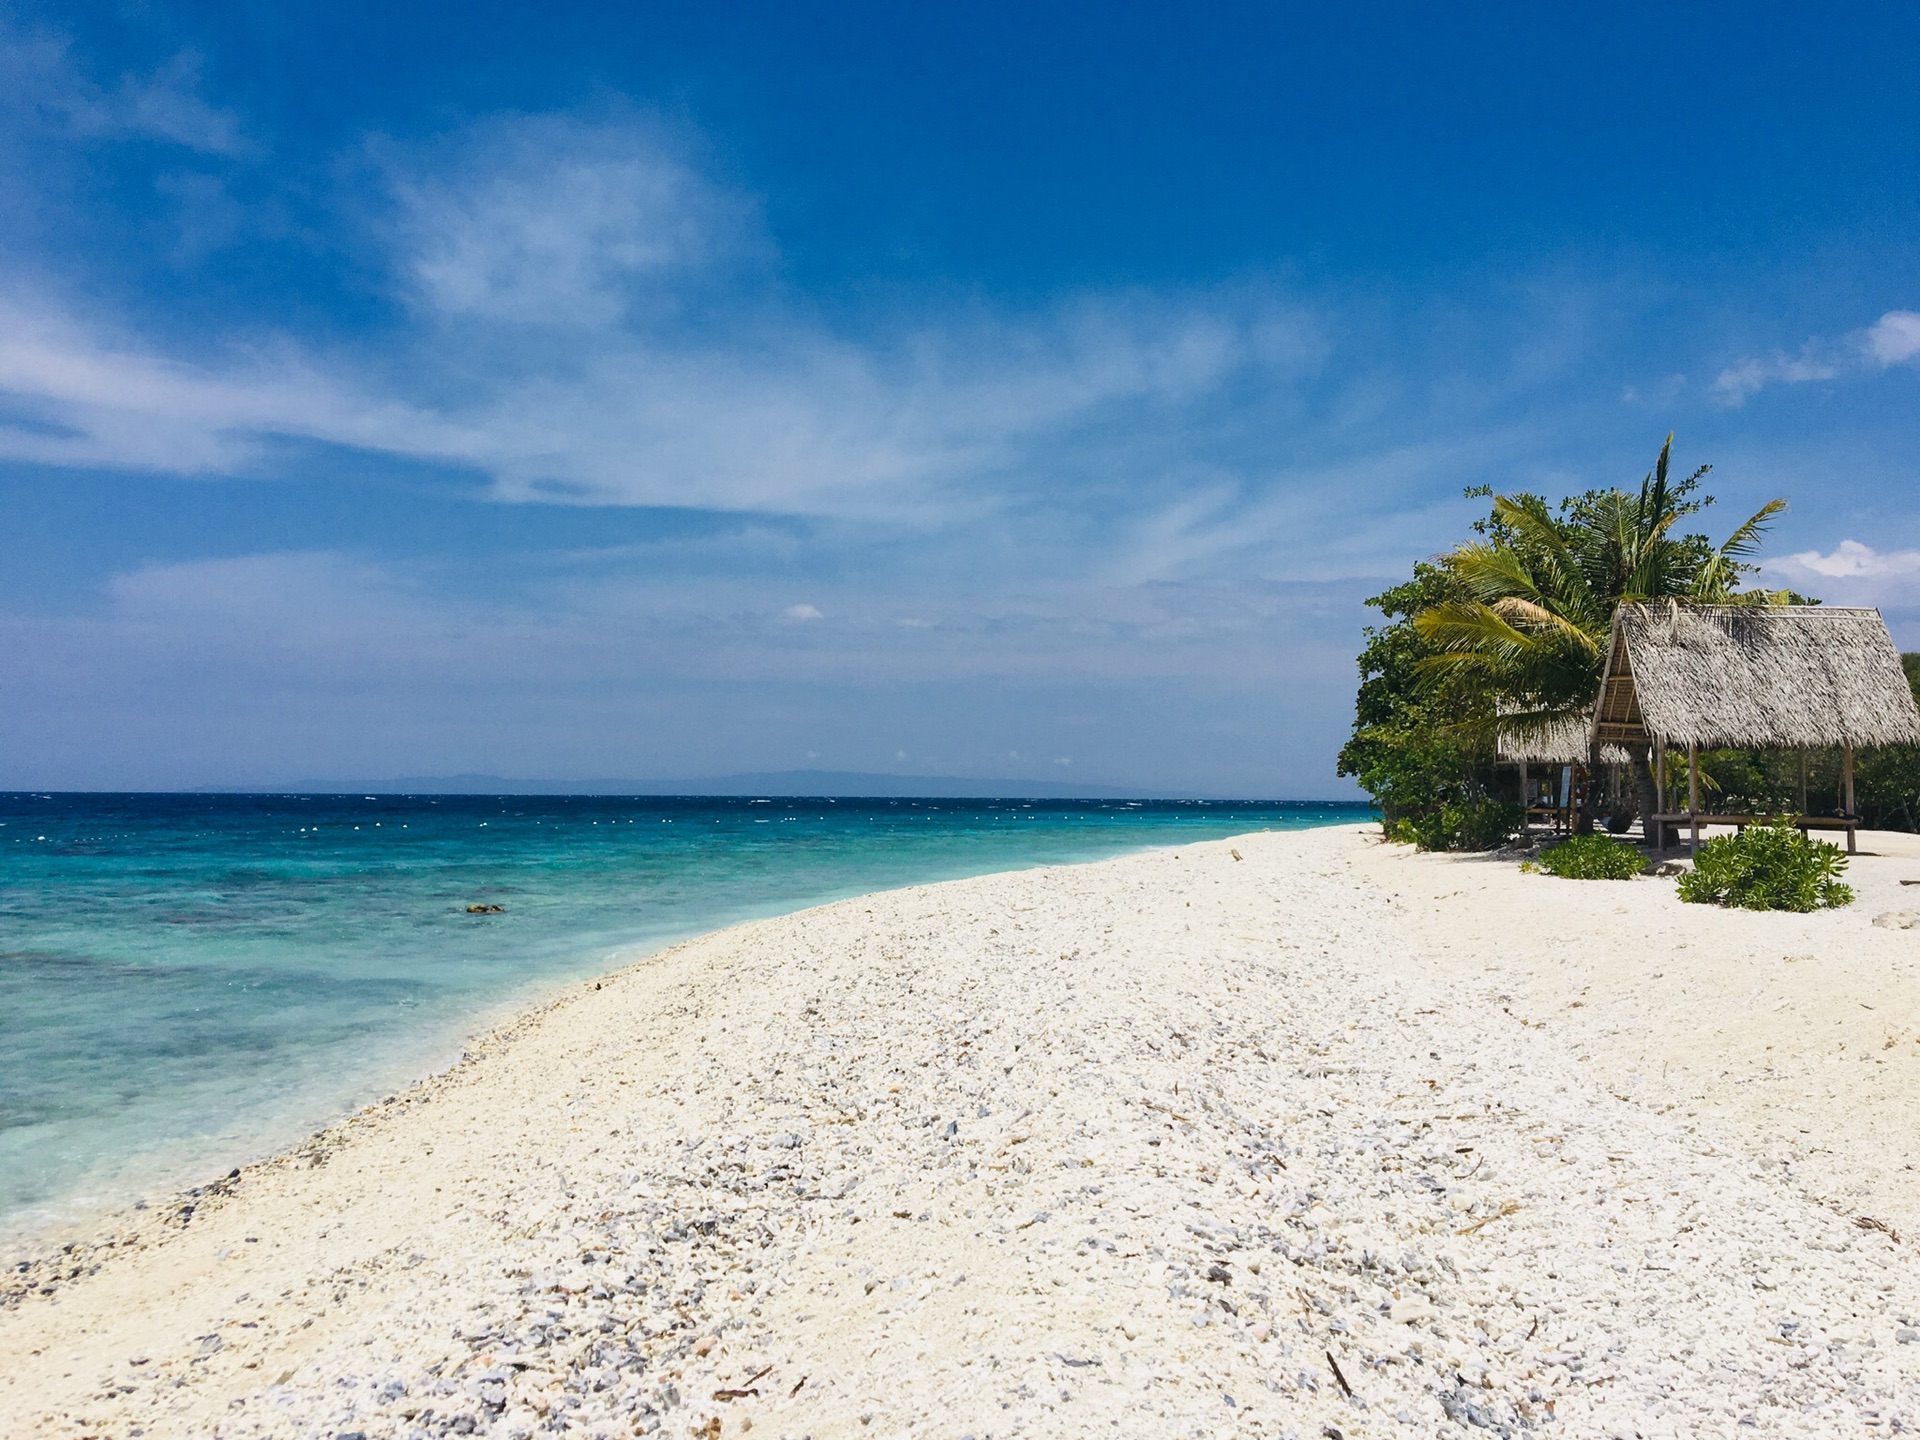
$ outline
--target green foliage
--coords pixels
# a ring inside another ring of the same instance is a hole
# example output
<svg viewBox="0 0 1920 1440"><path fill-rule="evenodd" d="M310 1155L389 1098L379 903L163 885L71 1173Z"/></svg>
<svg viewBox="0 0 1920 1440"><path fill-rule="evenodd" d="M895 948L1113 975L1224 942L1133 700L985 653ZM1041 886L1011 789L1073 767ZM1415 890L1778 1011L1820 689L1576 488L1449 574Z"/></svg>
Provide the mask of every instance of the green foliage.
<svg viewBox="0 0 1920 1440"><path fill-rule="evenodd" d="M1573 837L1544 849L1534 864L1537 869L1562 878L1578 879L1625 880L1639 874L1644 864L1641 854L1634 846L1597 834Z"/></svg>
<svg viewBox="0 0 1920 1440"><path fill-rule="evenodd" d="M1716 809L1734 813L1773 814L1799 809L1799 755L1789 750L1719 749L1700 752L1703 787ZM1920 747L1902 745L1857 752L1855 760L1855 806L1862 823L1869 828L1920 831ZM1807 807L1812 814L1837 813L1841 806L1841 753L1836 747L1807 753ZM1902 665L1920 701L1920 652L1902 655Z"/></svg>
<svg viewBox="0 0 1920 1440"><path fill-rule="evenodd" d="M1856 761L1856 804L1863 822L1870 827L1920 831L1920 746L1890 746L1863 753ZM1900 658L1916 700L1920 704L1920 653L1906 653Z"/></svg>
<svg viewBox="0 0 1920 1440"><path fill-rule="evenodd" d="M1523 814L1520 804L1481 794L1441 802L1434 806L1404 814L1383 824L1387 838L1425 850L1480 851L1495 849L1509 841L1520 831Z"/></svg>
<svg viewBox="0 0 1920 1440"><path fill-rule="evenodd" d="M1864 824L1871 828L1920 831L1920 747L1904 745L1886 747L1863 753L1856 759L1856 807Z"/></svg>
<svg viewBox="0 0 1920 1440"><path fill-rule="evenodd" d="M1476 698L1453 684L1423 674L1422 663L1434 653L1414 628L1410 617L1455 593L1456 581L1438 566L1417 564L1413 579L1368 600L1390 623L1370 628L1358 663L1361 676L1353 735L1338 756L1339 774L1355 776L1381 809L1387 837L1431 850L1493 849L1519 831L1521 806L1494 790L1499 782L1489 745L1461 723L1471 717Z"/></svg>
<svg viewBox="0 0 1920 1440"><path fill-rule="evenodd" d="M1692 870L1679 878L1678 889L1681 900L1757 910L1808 911L1851 904L1855 892L1839 878L1847 866L1847 858L1835 845L1810 839L1783 819L1706 841L1696 853Z"/></svg>
<svg viewBox="0 0 1920 1440"><path fill-rule="evenodd" d="M1771 500L1715 548L1704 535L1674 533L1680 522L1712 502L1695 494L1708 466L1675 484L1669 477L1671 434L1637 493L1614 488L1563 499L1556 512L1542 497L1524 492L1494 496L1490 515L1474 527L1483 538L1454 547L1442 564L1456 582L1451 594L1414 616L1415 628L1435 651L1425 666L1481 693L1485 711L1516 731L1590 711L1598 690L1613 611L1622 602L1672 597L1715 602L1772 601L1781 595L1740 591L1741 578L1755 569L1748 559L1784 501Z"/></svg>

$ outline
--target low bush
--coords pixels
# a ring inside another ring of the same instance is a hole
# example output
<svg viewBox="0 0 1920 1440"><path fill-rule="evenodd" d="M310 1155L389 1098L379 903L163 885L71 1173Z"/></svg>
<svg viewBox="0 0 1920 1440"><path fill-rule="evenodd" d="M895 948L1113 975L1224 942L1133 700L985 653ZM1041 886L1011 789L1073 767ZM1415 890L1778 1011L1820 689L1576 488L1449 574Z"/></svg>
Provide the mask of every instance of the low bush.
<svg viewBox="0 0 1920 1440"><path fill-rule="evenodd" d="M1522 806L1485 796L1478 796L1434 807L1417 815L1401 816L1389 821L1383 827L1388 838L1401 843L1410 843L1426 851L1482 851L1498 848L1519 833L1524 816Z"/></svg>
<svg viewBox="0 0 1920 1440"><path fill-rule="evenodd" d="M1693 868L1677 881L1681 900L1757 910L1807 911L1852 903L1854 890L1839 879L1849 862L1837 846L1810 838L1783 819L1706 841L1694 856Z"/></svg>
<svg viewBox="0 0 1920 1440"><path fill-rule="evenodd" d="M1630 879L1641 871L1644 861L1635 847L1597 833L1573 837L1545 848L1534 863L1534 868L1562 878L1621 880Z"/></svg>

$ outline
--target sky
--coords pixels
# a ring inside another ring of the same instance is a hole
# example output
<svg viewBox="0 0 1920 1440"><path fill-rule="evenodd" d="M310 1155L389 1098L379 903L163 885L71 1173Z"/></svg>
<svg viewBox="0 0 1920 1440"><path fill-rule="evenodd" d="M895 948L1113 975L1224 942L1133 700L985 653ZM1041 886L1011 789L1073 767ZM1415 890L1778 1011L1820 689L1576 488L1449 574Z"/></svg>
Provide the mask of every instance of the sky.
<svg viewBox="0 0 1920 1440"><path fill-rule="evenodd" d="M533 779L678 778L799 769L1018 779L1255 798L1351 797L1333 762L1349 723L1365 599L1466 534L1475 484L1558 495L1640 480L1671 429L1678 466L1713 463L1706 529L1723 532L1775 494L1791 503L1766 546L1769 578L1831 601L1880 605L1904 649L1920 634L1920 8L1832 6L1246 5L363 5L0 5L0 788L159 789L478 773Z"/></svg>

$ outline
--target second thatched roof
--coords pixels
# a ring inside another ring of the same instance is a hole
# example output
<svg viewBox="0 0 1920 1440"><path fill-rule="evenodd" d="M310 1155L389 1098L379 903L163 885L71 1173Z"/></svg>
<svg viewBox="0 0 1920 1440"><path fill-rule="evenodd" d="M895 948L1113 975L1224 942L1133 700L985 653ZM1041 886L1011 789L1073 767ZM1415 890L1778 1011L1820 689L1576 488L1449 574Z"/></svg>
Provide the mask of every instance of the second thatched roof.
<svg viewBox="0 0 1920 1440"><path fill-rule="evenodd" d="M1569 764L1589 764L1591 719L1589 715L1568 715L1541 722L1522 723L1512 716L1503 719L1496 741L1496 759L1510 763ZM1629 753L1617 744L1602 745L1599 759L1604 763L1628 763Z"/></svg>
<svg viewBox="0 0 1920 1440"><path fill-rule="evenodd" d="M1821 606L1700 605L1670 601L1620 606L1614 616L1608 665L1595 715L1595 740L1641 744L1653 735L1670 745L1806 748L1920 743L1920 718L1896 648L1877 609Z"/></svg>

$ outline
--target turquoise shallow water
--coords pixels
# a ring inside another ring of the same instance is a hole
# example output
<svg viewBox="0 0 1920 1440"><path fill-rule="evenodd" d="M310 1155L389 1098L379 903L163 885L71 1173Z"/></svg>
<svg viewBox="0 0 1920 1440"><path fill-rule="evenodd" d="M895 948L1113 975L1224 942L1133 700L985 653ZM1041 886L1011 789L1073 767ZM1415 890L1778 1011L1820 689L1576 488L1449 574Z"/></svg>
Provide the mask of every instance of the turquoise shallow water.
<svg viewBox="0 0 1920 1440"><path fill-rule="evenodd" d="M38 1231L207 1174L285 1144L346 1109L443 1064L482 1017L643 949L734 922L861 892L1244 832L1356 821L1366 810L1349 805L1128 802L109 795L0 795L0 1231ZM501 903L504 914L468 915L471 902Z"/></svg>

